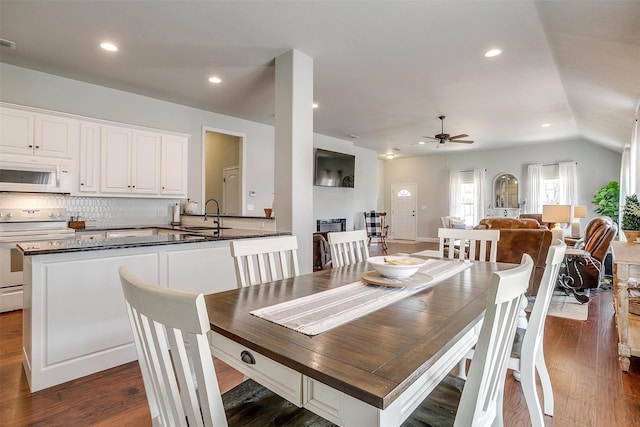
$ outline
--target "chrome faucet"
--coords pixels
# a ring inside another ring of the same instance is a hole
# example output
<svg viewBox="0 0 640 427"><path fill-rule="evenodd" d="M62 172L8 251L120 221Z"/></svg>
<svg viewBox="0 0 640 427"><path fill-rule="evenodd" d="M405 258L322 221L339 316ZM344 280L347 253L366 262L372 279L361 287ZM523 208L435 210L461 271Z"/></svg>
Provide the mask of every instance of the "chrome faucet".
<svg viewBox="0 0 640 427"><path fill-rule="evenodd" d="M219 204L217 200L212 198L213 199L209 199L205 202L204 211L204 217L203 221L207 221L208 216L207 215L207 211L206 211L208 203L212 201L215 202L217 208L216 211L216 219L214 222L217 226L219 229L220 225L220 211Z"/></svg>

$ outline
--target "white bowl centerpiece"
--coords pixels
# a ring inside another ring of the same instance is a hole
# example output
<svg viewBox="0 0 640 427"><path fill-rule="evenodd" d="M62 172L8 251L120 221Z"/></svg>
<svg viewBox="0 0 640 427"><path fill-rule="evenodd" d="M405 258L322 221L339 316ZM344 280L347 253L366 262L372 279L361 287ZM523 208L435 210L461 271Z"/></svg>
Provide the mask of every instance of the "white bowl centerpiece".
<svg viewBox="0 0 640 427"><path fill-rule="evenodd" d="M372 265L375 270L381 275L388 278L408 278L415 274L420 268L426 264L426 260L407 256L377 256L368 258L368 263Z"/></svg>

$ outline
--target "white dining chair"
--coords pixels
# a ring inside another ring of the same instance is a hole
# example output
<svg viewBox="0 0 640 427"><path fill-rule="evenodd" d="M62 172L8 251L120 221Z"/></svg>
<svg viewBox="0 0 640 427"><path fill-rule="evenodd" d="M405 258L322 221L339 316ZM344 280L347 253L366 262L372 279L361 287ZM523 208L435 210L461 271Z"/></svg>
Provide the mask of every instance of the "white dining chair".
<svg viewBox="0 0 640 427"><path fill-rule="evenodd" d="M438 230L439 246L438 250L427 250L415 253L415 255L463 260L468 259L495 262L497 258L497 243L500 237L500 230L484 230L440 228Z"/></svg>
<svg viewBox="0 0 640 427"><path fill-rule="evenodd" d="M471 363L468 377L463 387L457 386L448 375L420 405L403 425L411 426L420 425L453 425L459 427L502 426L504 384L508 361L515 334L520 303L529 284L529 280L534 264L532 259L528 254L524 254L520 265L514 268L494 273L492 284L487 297L489 301L476 345L474 357ZM442 411L442 407L448 404L460 395L456 413L455 406L451 410ZM451 422L451 411L455 412L455 421Z"/></svg>
<svg viewBox="0 0 640 427"><path fill-rule="evenodd" d="M334 268L353 264L358 262L366 261L369 257L369 252L367 243L368 239L366 230L355 230L357 231L333 232L327 234L329 246L331 251L332 264Z"/></svg>
<svg viewBox="0 0 640 427"><path fill-rule="evenodd" d="M544 356L543 346L544 336L544 326L550 303L567 246L562 241L558 244L550 246L547 256L545 268L526 329L523 331L517 330L523 335L521 345L514 345L511 356L508 361L508 368L514 370L514 375L521 383L529 413L532 426L541 427L545 425L543 414L553 416L554 406L553 391ZM543 395L543 407L541 407L536 387L536 371L540 379ZM464 378L464 364L460 364L460 377ZM474 356L474 349L465 356L471 360Z"/></svg>
<svg viewBox="0 0 640 427"><path fill-rule="evenodd" d="M231 240L230 246L235 265L238 287L244 287L297 276L300 274L297 256L298 245L296 236L280 236L271 238L245 239Z"/></svg>
<svg viewBox="0 0 640 427"><path fill-rule="evenodd" d="M141 280L130 273L125 266L120 266L119 272L145 389L154 426L207 426L226 427L229 421L236 425L254 425L259 426L274 425L274 419L286 424L292 420L301 421L307 425L315 425L327 421L305 409L297 407L252 380L247 380L221 396L207 337L210 325L203 294L195 294L161 287Z"/></svg>

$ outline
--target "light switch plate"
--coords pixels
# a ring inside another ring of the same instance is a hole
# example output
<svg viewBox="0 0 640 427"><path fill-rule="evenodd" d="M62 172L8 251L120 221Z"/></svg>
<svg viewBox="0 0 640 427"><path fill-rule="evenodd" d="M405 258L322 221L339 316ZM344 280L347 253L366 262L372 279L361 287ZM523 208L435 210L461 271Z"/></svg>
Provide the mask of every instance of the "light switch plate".
<svg viewBox="0 0 640 427"><path fill-rule="evenodd" d="M247 210L249 211L253 211L255 209L254 204L248 204L247 206Z"/></svg>

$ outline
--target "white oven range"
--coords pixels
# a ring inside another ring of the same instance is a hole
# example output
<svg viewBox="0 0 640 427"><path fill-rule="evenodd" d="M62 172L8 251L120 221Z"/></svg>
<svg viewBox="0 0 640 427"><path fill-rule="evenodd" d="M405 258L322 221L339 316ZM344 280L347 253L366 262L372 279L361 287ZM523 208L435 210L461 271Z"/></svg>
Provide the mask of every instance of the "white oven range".
<svg viewBox="0 0 640 427"><path fill-rule="evenodd" d="M39 209L0 209L0 312L16 310L23 308L23 257L16 247L17 243L36 241L51 241L74 238L76 231L67 227L67 210L63 208L47 208Z"/></svg>

